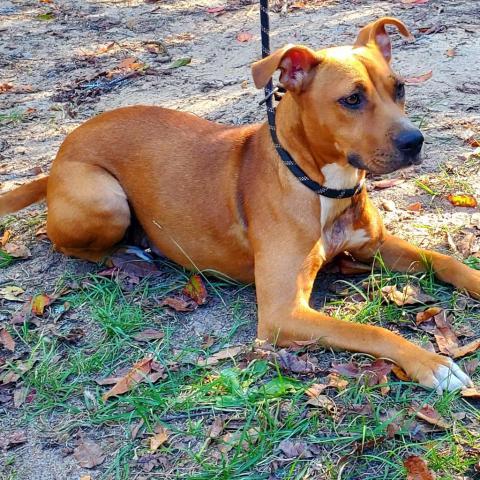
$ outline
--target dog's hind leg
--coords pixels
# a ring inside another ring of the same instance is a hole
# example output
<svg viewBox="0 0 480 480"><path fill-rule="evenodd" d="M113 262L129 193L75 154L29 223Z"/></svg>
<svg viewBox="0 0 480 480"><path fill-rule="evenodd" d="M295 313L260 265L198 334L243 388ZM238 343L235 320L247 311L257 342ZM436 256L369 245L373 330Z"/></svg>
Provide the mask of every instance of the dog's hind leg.
<svg viewBox="0 0 480 480"><path fill-rule="evenodd" d="M63 161L52 168L48 185L47 198L48 213L47 220L47 234L54 245L55 249L67 255L94 261L99 261L106 257L113 249L114 245L122 239L130 223L130 210L125 192L118 181L108 172L102 168L95 165L71 161Z"/></svg>

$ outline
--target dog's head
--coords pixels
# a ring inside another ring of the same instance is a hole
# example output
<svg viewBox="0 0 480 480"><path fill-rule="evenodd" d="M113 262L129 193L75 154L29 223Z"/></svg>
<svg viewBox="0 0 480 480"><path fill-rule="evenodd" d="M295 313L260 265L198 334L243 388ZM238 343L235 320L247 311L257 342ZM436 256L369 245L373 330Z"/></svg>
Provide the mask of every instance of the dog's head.
<svg viewBox="0 0 480 480"><path fill-rule="evenodd" d="M390 68L391 44L385 25L395 25L403 36L412 38L404 23L396 19L384 17L362 28L353 46L336 47L315 51L303 46L288 45L252 65L252 72L256 88L264 87L276 70L280 68L280 82L288 91L301 118L303 133L316 152L323 152L325 158L342 159L355 167L375 173L386 173L421 162L420 154L424 139L422 133L406 118L404 110L405 91L403 80Z"/></svg>

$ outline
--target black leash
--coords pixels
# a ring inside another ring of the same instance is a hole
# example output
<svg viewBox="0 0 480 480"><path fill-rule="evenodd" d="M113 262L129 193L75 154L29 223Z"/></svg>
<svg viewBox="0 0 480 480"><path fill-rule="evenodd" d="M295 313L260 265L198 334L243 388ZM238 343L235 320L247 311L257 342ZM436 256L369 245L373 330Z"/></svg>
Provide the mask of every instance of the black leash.
<svg viewBox="0 0 480 480"><path fill-rule="evenodd" d="M273 98L276 92L284 90L280 88L274 88L272 79L271 77L265 88L265 99L260 102L266 104L268 122L273 143L279 155L283 162L292 173L304 185L319 195L334 199L351 198L362 191L364 184L364 180L352 188L339 190L326 187L321 185L309 177L294 160L290 154L281 146L276 132L275 115L275 109L273 105ZM262 52L262 58L266 57L270 54L269 23L268 0L260 0L260 16L261 30Z"/></svg>

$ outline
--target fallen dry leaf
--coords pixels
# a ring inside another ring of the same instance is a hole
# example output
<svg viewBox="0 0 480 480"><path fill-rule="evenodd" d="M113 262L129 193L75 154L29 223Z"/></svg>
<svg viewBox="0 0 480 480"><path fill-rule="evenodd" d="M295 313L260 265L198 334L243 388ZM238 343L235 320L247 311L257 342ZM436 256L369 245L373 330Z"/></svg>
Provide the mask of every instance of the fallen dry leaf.
<svg viewBox="0 0 480 480"><path fill-rule="evenodd" d="M407 471L407 480L435 480L434 474L429 470L425 460L417 456L413 455L404 460L404 465Z"/></svg>
<svg viewBox="0 0 480 480"><path fill-rule="evenodd" d="M450 202L452 205L461 207L474 208L477 206L477 202L476 198L472 195L468 194L464 194L458 195L448 194L447 198Z"/></svg>
<svg viewBox="0 0 480 480"><path fill-rule="evenodd" d="M215 418L213 422L210 426L207 432L207 434L208 438L212 439L216 439L220 437L224 430L225 426L225 422L223 418L224 417L219 416Z"/></svg>
<svg viewBox="0 0 480 480"><path fill-rule="evenodd" d="M117 68L119 68L123 70L140 70L144 68L145 67L144 63L140 62L134 57L128 57L121 61Z"/></svg>
<svg viewBox="0 0 480 480"><path fill-rule="evenodd" d="M118 249L108 260L108 264L117 268L129 276L143 278L158 274L159 270L157 266L152 262L141 258L134 253L130 253L122 249Z"/></svg>
<svg viewBox="0 0 480 480"><path fill-rule="evenodd" d="M400 178L393 178L389 179L385 179L372 182L372 187L375 189L383 189L390 188L405 182L405 180Z"/></svg>
<svg viewBox="0 0 480 480"><path fill-rule="evenodd" d="M31 253L30 251L25 245L17 243L10 243L10 242L5 244L3 248L5 252L6 252L11 256L15 258L23 259L31 257Z"/></svg>
<svg viewBox="0 0 480 480"><path fill-rule="evenodd" d="M108 400L110 397L120 395L132 389L145 378L147 374L151 371L153 358L149 357L141 360L132 367L125 376L121 377L119 381L112 388L101 397L104 401Z"/></svg>
<svg viewBox="0 0 480 480"><path fill-rule="evenodd" d="M191 276L188 282L184 288L183 293L193 300L199 305L202 305L206 303L208 294L202 278L199 274L194 274L196 275Z"/></svg>
<svg viewBox="0 0 480 480"><path fill-rule="evenodd" d="M14 392L13 398L14 400L14 404L15 408L18 408L24 404L28 394L30 388L26 387L22 386L23 387L17 387Z"/></svg>
<svg viewBox="0 0 480 480"><path fill-rule="evenodd" d="M442 418L438 412L431 406L425 403L420 409L415 411L415 415L419 418L425 421L430 424L443 429L447 429L451 427L451 424Z"/></svg>
<svg viewBox="0 0 480 480"><path fill-rule="evenodd" d="M5 434L0 437L0 448L6 450L14 446L28 442L27 441L27 436L25 431L16 431L9 434Z"/></svg>
<svg viewBox="0 0 480 480"><path fill-rule="evenodd" d="M480 139L475 136L471 136L466 139L466 143L470 146L474 148L480 147Z"/></svg>
<svg viewBox="0 0 480 480"><path fill-rule="evenodd" d="M425 82L431 78L433 74L433 70L432 72L431 70L419 76L415 76L404 78L404 81L406 85L417 85Z"/></svg>
<svg viewBox="0 0 480 480"><path fill-rule="evenodd" d="M161 331L156 329L150 328L148 328L136 334L133 338L137 341L142 341L147 342L152 340L156 340L164 338L165 334Z"/></svg>
<svg viewBox="0 0 480 480"><path fill-rule="evenodd" d="M210 7L206 9L206 12L210 14L221 15L219 14L225 13L225 6L218 6L216 7Z"/></svg>
<svg viewBox="0 0 480 480"><path fill-rule="evenodd" d="M315 363L309 358L308 354L306 354L299 356L285 349L283 349L278 352L277 360L280 368L289 372L306 374L310 373L314 373L319 370L316 360Z"/></svg>
<svg viewBox="0 0 480 480"><path fill-rule="evenodd" d="M100 445L89 439L83 439L79 444L74 450L73 453L74 458L75 458L80 466L84 468L93 468L103 463L105 459L105 456L102 451Z"/></svg>
<svg viewBox="0 0 480 480"><path fill-rule="evenodd" d="M206 333L203 337L201 347L204 350L209 348L215 344L216 339L214 336L207 334Z"/></svg>
<svg viewBox="0 0 480 480"><path fill-rule="evenodd" d="M192 300L186 300L181 297L178 296L174 297L167 297L161 300L160 306L166 306L178 312L191 312L197 308L198 304Z"/></svg>
<svg viewBox="0 0 480 480"><path fill-rule="evenodd" d="M253 34L252 34L248 32L239 32L236 37L237 41L242 42L246 42L250 41L253 37Z"/></svg>
<svg viewBox="0 0 480 480"><path fill-rule="evenodd" d="M241 345L239 346L228 347L217 352L205 359L202 358L197 361L197 364L201 366L208 366L215 365L222 360L228 359L232 359L245 351L245 346Z"/></svg>
<svg viewBox="0 0 480 480"><path fill-rule="evenodd" d="M154 452L168 440L170 434L169 431L162 426L157 426L155 429L155 433L153 437L150 438L150 452Z"/></svg>
<svg viewBox="0 0 480 480"><path fill-rule="evenodd" d="M49 305L55 301L56 297L50 296L46 294L39 294L32 297L31 308L31 312L35 315L39 316L43 316L45 309L45 307Z"/></svg>
<svg viewBox="0 0 480 480"><path fill-rule="evenodd" d="M306 389L305 393L308 397L313 398L317 397L323 393L323 392L327 387L327 385L325 384L314 383L307 389Z"/></svg>
<svg viewBox="0 0 480 480"><path fill-rule="evenodd" d="M332 367L333 371L341 375L348 377L365 379L367 385L371 386L383 383L385 376L389 374L392 369L392 365L381 359L378 359L368 365L360 365L354 362L351 362L346 364L332 363Z"/></svg>
<svg viewBox="0 0 480 480"><path fill-rule="evenodd" d="M335 388L340 391L344 390L348 385L348 380L341 378L338 374L334 373L332 373L327 376L327 378L329 382L327 386Z"/></svg>
<svg viewBox="0 0 480 480"><path fill-rule="evenodd" d="M468 388L461 390L461 396L465 398L478 399L480 399L480 389L476 387L472 387L474 388Z"/></svg>
<svg viewBox="0 0 480 480"><path fill-rule="evenodd" d="M21 302L22 300L23 299L19 298L24 292L24 291L21 287L13 286L7 286L0 289L0 297L6 300L10 301L14 301Z"/></svg>
<svg viewBox="0 0 480 480"><path fill-rule="evenodd" d="M9 241L12 236L12 232L9 230L5 230L0 238L0 246L2 247L9 242Z"/></svg>
<svg viewBox="0 0 480 480"><path fill-rule="evenodd" d="M8 350L12 352L14 352L15 348L15 342L14 340L8 331L4 328L0 328L0 344L1 344Z"/></svg>
<svg viewBox="0 0 480 480"><path fill-rule="evenodd" d="M422 210L422 205L420 202L416 202L411 204L406 207L406 210L416 212L418 212Z"/></svg>
<svg viewBox="0 0 480 480"><path fill-rule="evenodd" d="M417 313L416 318L416 324L419 325L424 322L430 319L439 314L443 310L439 307L431 307L421 312Z"/></svg>
<svg viewBox="0 0 480 480"><path fill-rule="evenodd" d="M396 286L392 285L393 286L388 286L382 287L381 291L384 298L388 301L394 302L398 306L410 305L420 303L426 303L431 302L436 300L432 297L427 295L420 291L420 289L407 285L403 287L402 291L399 291Z"/></svg>

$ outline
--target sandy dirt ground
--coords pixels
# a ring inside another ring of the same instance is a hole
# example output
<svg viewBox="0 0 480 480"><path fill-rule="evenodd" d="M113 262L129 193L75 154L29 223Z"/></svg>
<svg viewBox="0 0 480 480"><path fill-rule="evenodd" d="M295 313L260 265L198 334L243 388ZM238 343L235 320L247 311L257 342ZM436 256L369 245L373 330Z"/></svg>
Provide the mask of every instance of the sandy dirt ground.
<svg viewBox="0 0 480 480"><path fill-rule="evenodd" d="M139 0L54 0L50 2L23 0L0 0L0 191L4 192L32 179L41 172L47 173L58 148L68 132L95 114L121 106L140 104L153 104L194 113L220 123L241 124L264 121L265 111L258 103L263 94L256 90L250 77L250 63L259 58L260 44L257 1L233 0L225 3L200 0L146 2ZM469 0L430 1L422 5L410 5L399 1L324 1L291 2L283 13L272 13L271 43L274 48L289 43L298 43L317 48L352 43L360 27L381 15L399 16L411 29L417 41L408 44L396 34L392 35L395 69L406 77L417 77L432 71L428 81L407 87L408 114L423 128L426 138L424 164L392 175L406 181L389 189L372 192L375 202L385 211L385 200L393 201L384 213L388 227L415 243L459 255L447 241L446 230L451 231L454 242L459 241L471 230L478 234L471 224L476 209L452 207L444 195L458 191L480 195L479 163L472 160L474 149L467 140L473 137L480 138L480 84L478 72L480 53L480 3ZM82 274L97 268L85 262L66 258L52 251L48 240L34 235L44 221L44 204L39 204L19 213L9 228L31 248L32 258L0 271L0 283L13 282L32 294L40 289L52 288L64 272ZM20 458L18 479L78 479L83 471L61 447L50 448L38 426L30 425L31 440L15 452ZM187 316L185 326L199 335L213 330L226 331L229 314L220 302L213 302L210 307ZM131 66L131 57L142 66L141 71L112 86L109 92L105 87L106 72L118 71L125 59ZM247 324L239 328L238 337L246 341L255 335L253 288L245 291L245 299L251 306ZM0 407L0 429L14 428L21 418L21 413ZM8 321L14 306L5 304L0 309L0 321ZM418 186L418 179L441 194L434 197ZM190 57L191 62L178 68L170 68L177 60ZM409 211L406 207L416 202L423 204L420 212ZM252 35L247 41L241 43L237 37L242 31ZM215 13L208 9L224 5L224 10Z"/></svg>

